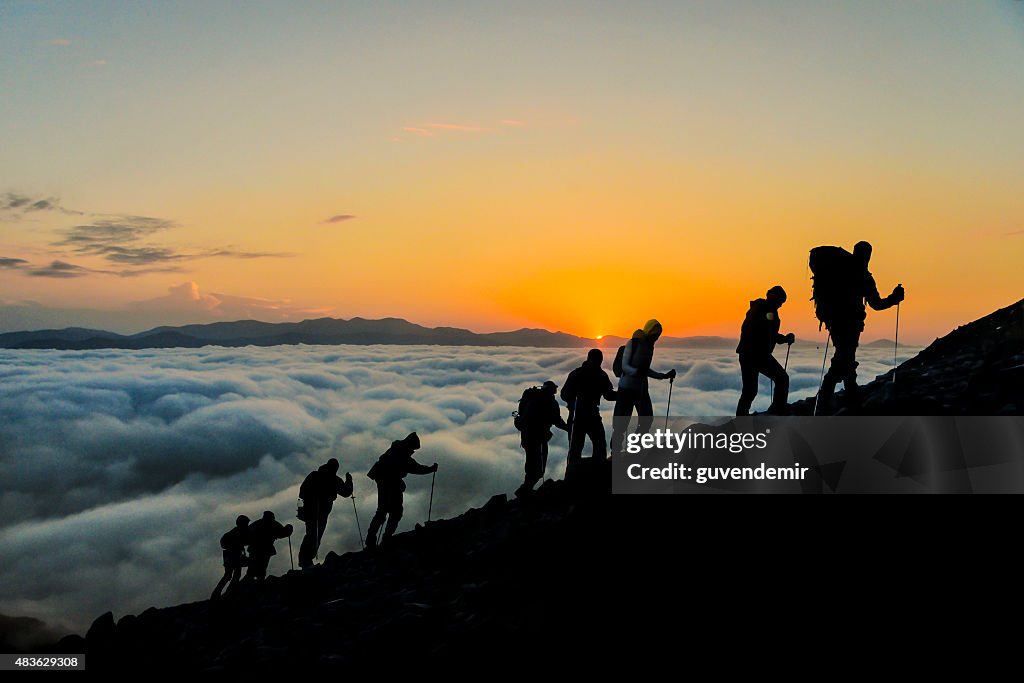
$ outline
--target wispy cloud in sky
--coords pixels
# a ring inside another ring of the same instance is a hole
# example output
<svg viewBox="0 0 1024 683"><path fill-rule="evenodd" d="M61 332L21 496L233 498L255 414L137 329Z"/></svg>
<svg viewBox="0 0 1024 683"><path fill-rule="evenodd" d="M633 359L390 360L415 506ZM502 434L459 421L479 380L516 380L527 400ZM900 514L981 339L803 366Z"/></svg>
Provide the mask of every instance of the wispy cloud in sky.
<svg viewBox="0 0 1024 683"><path fill-rule="evenodd" d="M72 44L72 41L64 38L57 38L47 41L47 45L56 46L68 46Z"/></svg>
<svg viewBox="0 0 1024 683"><path fill-rule="evenodd" d="M63 207L59 199L55 197L33 197L14 192L7 192L0 199L0 213L16 219L26 214L53 211L69 215L85 215L80 211L76 211Z"/></svg>
<svg viewBox="0 0 1024 683"><path fill-rule="evenodd" d="M27 269L26 274L31 277L41 277L63 279L81 277L97 271L59 260L54 260L49 265Z"/></svg>
<svg viewBox="0 0 1024 683"><path fill-rule="evenodd" d="M423 136L430 137L434 134L430 131L420 127L407 126L402 128L403 131Z"/></svg>
<svg viewBox="0 0 1024 683"><path fill-rule="evenodd" d="M175 222L159 218L140 216L122 215L75 226L62 230L63 238L52 243L57 248L69 248L76 254L98 256L111 263L127 266L146 266L190 261L208 258L256 259L261 258L283 258L295 256L291 253L277 252L246 251L228 247L200 250L183 251L176 248L151 244L138 244L142 240L147 240L178 226ZM179 269L165 269L115 273L124 276L133 276L153 272L174 272Z"/></svg>
<svg viewBox="0 0 1024 683"><path fill-rule="evenodd" d="M480 126L449 123L428 123L423 125L427 128L430 128L446 130L466 132L484 132L489 129Z"/></svg>
<svg viewBox="0 0 1024 683"><path fill-rule="evenodd" d="M330 217L320 222L323 224L332 224L344 222L356 218L356 216L349 214L338 214Z"/></svg>

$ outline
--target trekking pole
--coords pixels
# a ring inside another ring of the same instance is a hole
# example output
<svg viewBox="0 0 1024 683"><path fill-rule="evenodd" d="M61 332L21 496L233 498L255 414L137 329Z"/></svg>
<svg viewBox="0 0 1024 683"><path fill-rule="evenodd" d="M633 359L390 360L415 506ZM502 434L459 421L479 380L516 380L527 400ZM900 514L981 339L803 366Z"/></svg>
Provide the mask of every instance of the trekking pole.
<svg viewBox="0 0 1024 683"><path fill-rule="evenodd" d="M817 415L818 411L820 396L823 384L823 379L825 370L825 366L830 338L830 332L827 338L825 350L823 357L823 360L820 381L819 382L819 389L816 397L814 409L814 415Z"/></svg>
<svg viewBox="0 0 1024 683"><path fill-rule="evenodd" d="M361 527L358 515L354 493L351 497L356 522L360 540L361 548L365 549Z"/></svg>
<svg viewBox="0 0 1024 683"><path fill-rule="evenodd" d="M432 474L432 480L430 496L430 500L428 510L428 523L431 519L432 509L432 502L434 490L434 485L436 478L436 469Z"/></svg>
<svg viewBox="0 0 1024 683"><path fill-rule="evenodd" d="M900 308L900 301L897 305L896 324L894 346L894 358L893 381L893 388L895 392L896 378L896 371L898 363L897 357L898 343L899 320ZM902 287L901 283L897 286Z"/></svg>
<svg viewBox="0 0 1024 683"><path fill-rule="evenodd" d="M672 393L672 389L674 384L674 377L670 379L670 389L668 397L668 401L666 410L665 427L667 430L668 425L670 410Z"/></svg>
<svg viewBox="0 0 1024 683"><path fill-rule="evenodd" d="M316 534L315 545L314 560L318 559L318 555L320 542L321 538L320 533L319 514L319 510L320 504L318 500L316 507Z"/></svg>
<svg viewBox="0 0 1024 683"><path fill-rule="evenodd" d="M291 565L291 569L293 572L295 568L294 565L294 560L291 540L291 536L289 533L288 540L289 546L289 550Z"/></svg>
<svg viewBox="0 0 1024 683"><path fill-rule="evenodd" d="M792 343L787 344L787 351L785 359L784 370L788 370L788 360L790 353Z"/></svg>

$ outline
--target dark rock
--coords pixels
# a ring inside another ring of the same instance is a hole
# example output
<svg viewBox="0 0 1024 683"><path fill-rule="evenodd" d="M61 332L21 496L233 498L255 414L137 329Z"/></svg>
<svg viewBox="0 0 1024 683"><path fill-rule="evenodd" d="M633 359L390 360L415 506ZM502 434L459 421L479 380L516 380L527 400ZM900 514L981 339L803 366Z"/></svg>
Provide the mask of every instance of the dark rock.
<svg viewBox="0 0 1024 683"><path fill-rule="evenodd" d="M87 631L85 638L87 645L91 648L105 645L113 641L116 626L112 612L108 611L96 619Z"/></svg>

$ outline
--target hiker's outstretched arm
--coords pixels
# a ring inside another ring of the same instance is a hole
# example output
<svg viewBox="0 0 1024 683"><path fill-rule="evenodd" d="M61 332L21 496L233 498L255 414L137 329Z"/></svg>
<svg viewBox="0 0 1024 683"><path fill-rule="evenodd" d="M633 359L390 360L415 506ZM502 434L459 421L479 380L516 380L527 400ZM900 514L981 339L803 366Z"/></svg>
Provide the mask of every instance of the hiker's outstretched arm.
<svg viewBox="0 0 1024 683"><path fill-rule="evenodd" d="M882 298L879 293L875 282L872 275L868 274L866 279L865 296L866 303L873 309L877 311L885 310L894 306L902 300L902 297L897 297L895 292L888 297Z"/></svg>
<svg viewBox="0 0 1024 683"><path fill-rule="evenodd" d="M410 458L409 463L407 467L407 471L412 474L423 475L433 472L433 468L430 466L425 466Z"/></svg>

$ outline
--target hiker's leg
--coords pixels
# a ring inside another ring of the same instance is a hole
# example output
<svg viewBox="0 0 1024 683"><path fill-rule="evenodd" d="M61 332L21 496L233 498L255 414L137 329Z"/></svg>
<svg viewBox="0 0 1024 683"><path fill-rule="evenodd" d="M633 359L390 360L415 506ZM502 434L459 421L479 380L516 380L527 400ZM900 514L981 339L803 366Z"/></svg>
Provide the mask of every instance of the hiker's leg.
<svg viewBox="0 0 1024 683"><path fill-rule="evenodd" d="M638 433L649 433L654 422L653 415L653 406L649 390L646 386L639 394L636 401L636 409L638 417Z"/></svg>
<svg viewBox="0 0 1024 683"><path fill-rule="evenodd" d="M225 564L225 569L224 574L216 586L211 596L211 599L216 599L220 597L223 588L230 580L234 572L234 569Z"/></svg>
<svg viewBox="0 0 1024 683"><path fill-rule="evenodd" d="M299 556L299 566L302 567L312 566L314 557L316 554L319 544L317 539L316 520L305 520L305 533L300 545Z"/></svg>
<svg viewBox="0 0 1024 683"><path fill-rule="evenodd" d="M843 379L845 391L845 399L847 407L857 407L860 403L860 391L857 381L857 368L859 364L856 359L856 354L863 326L861 325L851 330L848 336L847 343L849 350L850 360L848 364L848 370Z"/></svg>
<svg viewBox="0 0 1024 683"><path fill-rule="evenodd" d="M402 517L404 512L403 507L403 494L398 491L396 500L389 507L387 524L384 531L384 535L383 539L386 540L393 536Z"/></svg>
<svg viewBox="0 0 1024 683"><path fill-rule="evenodd" d="M621 453L624 436L627 429L629 420L633 412L637 395L636 390L628 389L619 389L613 413L614 418L619 418L613 420L613 431L611 443L612 454Z"/></svg>
<svg viewBox="0 0 1024 683"><path fill-rule="evenodd" d="M596 459L603 460L607 459L607 448L606 435L602 420L599 414L594 414L588 418L588 422L587 435L590 439L592 444L592 457Z"/></svg>
<svg viewBox="0 0 1024 683"><path fill-rule="evenodd" d="M367 547L375 547L377 544L377 537L380 528L387 516L387 511L384 502L385 490L378 483L378 503L377 508L367 531L366 542Z"/></svg>
<svg viewBox="0 0 1024 683"><path fill-rule="evenodd" d="M760 372L774 382L775 386L774 391L774 396L771 404L770 411L777 413L784 412L788 405L789 381L789 377L787 373L780 363L772 355L761 363Z"/></svg>
<svg viewBox="0 0 1024 683"><path fill-rule="evenodd" d="M531 491L537 482L543 476L542 446L547 446L543 442L533 436L523 439L523 446L526 454L525 471L525 476L523 484L516 490L516 495L520 496Z"/></svg>
<svg viewBox="0 0 1024 683"><path fill-rule="evenodd" d="M739 360L740 364L742 384L742 388L736 410L736 416L742 416L749 415L749 411L757 392L758 386L758 365L754 360L741 355Z"/></svg>
<svg viewBox="0 0 1024 683"><path fill-rule="evenodd" d="M571 428L571 437L568 449L567 458L568 462L575 462L581 458L587 436L586 431L587 419L585 414L580 412L576 412L573 418L573 422Z"/></svg>

